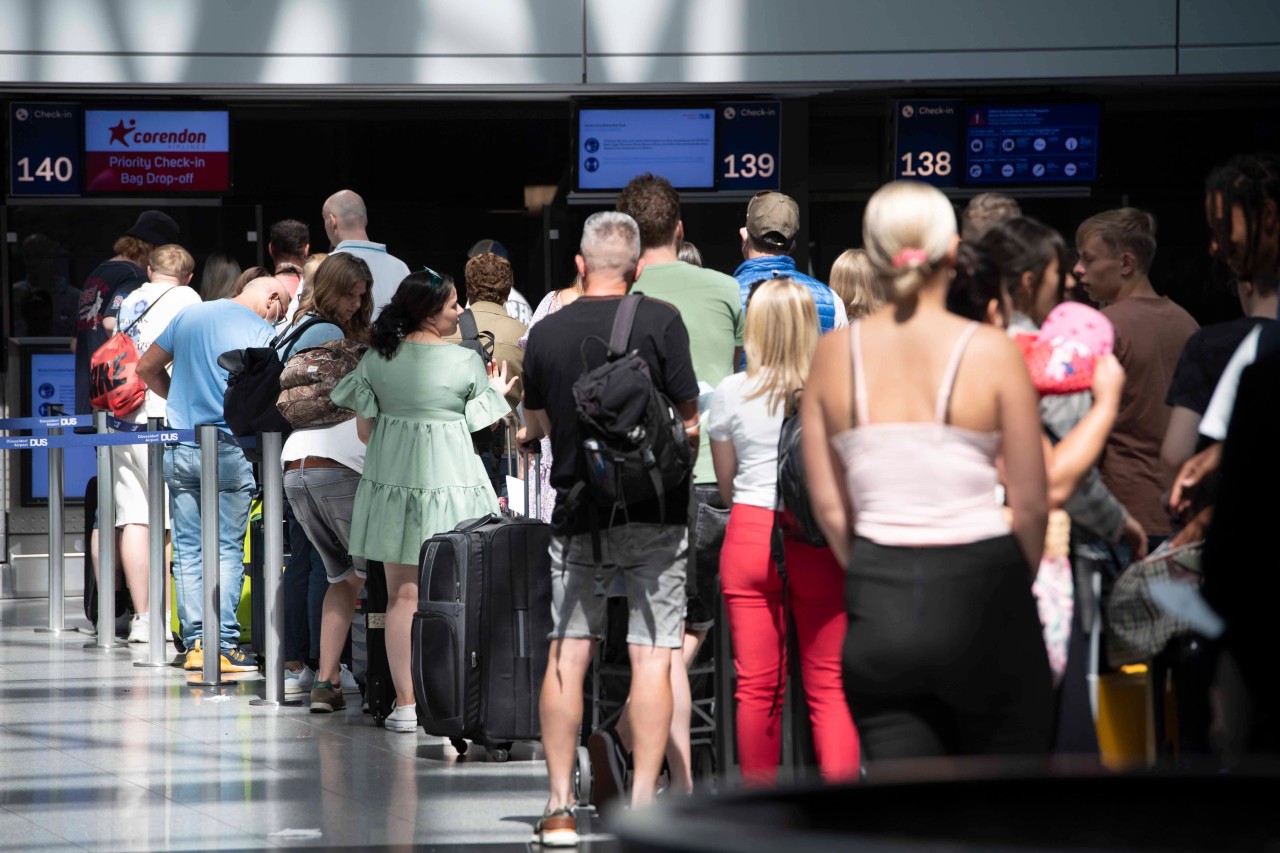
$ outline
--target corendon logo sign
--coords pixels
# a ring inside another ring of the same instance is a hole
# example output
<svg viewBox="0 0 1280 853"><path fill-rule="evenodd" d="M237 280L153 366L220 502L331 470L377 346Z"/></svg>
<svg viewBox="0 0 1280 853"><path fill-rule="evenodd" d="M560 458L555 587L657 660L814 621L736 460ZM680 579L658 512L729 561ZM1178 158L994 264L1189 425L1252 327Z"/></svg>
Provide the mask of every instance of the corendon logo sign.
<svg viewBox="0 0 1280 853"><path fill-rule="evenodd" d="M88 192L224 192L229 190L229 141L228 114L224 111L126 111L90 110L85 112L85 172Z"/></svg>
<svg viewBox="0 0 1280 853"><path fill-rule="evenodd" d="M130 119L127 125L123 118L116 125L109 128L110 138L109 145L119 144L126 148L130 147L130 138L136 144L191 145L206 145L208 138L207 132L184 129L178 132L162 131L136 131L137 119Z"/></svg>

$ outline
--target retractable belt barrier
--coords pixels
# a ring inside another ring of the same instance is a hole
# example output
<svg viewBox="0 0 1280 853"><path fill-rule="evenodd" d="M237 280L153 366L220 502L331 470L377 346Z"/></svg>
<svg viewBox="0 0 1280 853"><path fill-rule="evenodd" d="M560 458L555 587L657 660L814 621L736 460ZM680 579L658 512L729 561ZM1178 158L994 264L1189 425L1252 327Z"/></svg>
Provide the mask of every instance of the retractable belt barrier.
<svg viewBox="0 0 1280 853"><path fill-rule="evenodd" d="M49 549L49 625L36 631L54 633L65 632L63 524L63 449L70 447L97 447L99 529L114 529L115 509L111 446L148 445L149 555L150 647L148 660L135 662L136 667L171 666L164 652L168 627L159 612L165 597L163 448L170 444L197 443L201 451L201 493L203 617L202 647L205 651L200 686L221 687L219 498L218 491L218 444L226 444L250 451L259 447L255 437L231 437L214 425L201 425L194 429L166 429L161 418L149 418L145 424L120 421L103 411L90 415L56 415L26 418L0 419L0 430L45 430L44 436L0 437L0 451L49 451L48 477ZM283 543L282 435L275 431L262 436L262 465L264 528L264 600L267 616L265 697L253 704L285 705L282 656L283 614ZM84 648L106 650L124 647L115 639L115 536L99 536L97 637ZM94 425L93 434L63 434L64 429Z"/></svg>

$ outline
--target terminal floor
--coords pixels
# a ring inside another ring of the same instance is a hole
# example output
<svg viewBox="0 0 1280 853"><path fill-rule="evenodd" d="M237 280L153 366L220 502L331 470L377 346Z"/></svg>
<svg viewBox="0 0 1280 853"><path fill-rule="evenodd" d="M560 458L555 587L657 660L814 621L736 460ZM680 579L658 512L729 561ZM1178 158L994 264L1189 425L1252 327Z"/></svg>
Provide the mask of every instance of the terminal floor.
<svg viewBox="0 0 1280 853"><path fill-rule="evenodd" d="M305 706L276 708L250 706L250 699L263 695L264 683L257 674L220 694L187 685L188 675L178 668L137 669L132 662L146 659L146 645L107 651L82 648L92 638L83 633L43 634L31 630L46 623L47 604L44 600L0 601L0 851L253 849L295 847L359 850L507 851L529 849L531 830L546 800L545 767L533 745L517 745L509 762L497 764L477 746L460 758L447 741L422 734L396 734L375 727L355 700L346 712L313 716ZM617 849L588 810L579 810L584 851ZM78 599L67 598L68 627L87 626Z"/></svg>

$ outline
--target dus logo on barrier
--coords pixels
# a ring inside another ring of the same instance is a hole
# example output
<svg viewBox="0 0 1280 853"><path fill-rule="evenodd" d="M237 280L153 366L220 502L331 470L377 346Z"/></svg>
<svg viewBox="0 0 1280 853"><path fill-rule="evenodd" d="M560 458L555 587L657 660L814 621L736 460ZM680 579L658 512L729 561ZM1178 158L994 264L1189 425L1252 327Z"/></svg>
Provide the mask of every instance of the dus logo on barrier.
<svg viewBox="0 0 1280 853"><path fill-rule="evenodd" d="M48 443L47 439L41 438L32 438L30 442L29 446L34 447L46 447Z"/></svg>

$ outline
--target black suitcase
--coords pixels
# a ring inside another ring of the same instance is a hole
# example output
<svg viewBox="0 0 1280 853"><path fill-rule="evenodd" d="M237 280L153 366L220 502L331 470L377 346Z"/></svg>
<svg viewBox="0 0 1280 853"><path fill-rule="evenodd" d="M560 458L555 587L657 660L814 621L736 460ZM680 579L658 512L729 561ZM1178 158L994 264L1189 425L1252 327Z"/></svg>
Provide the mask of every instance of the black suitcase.
<svg viewBox="0 0 1280 853"><path fill-rule="evenodd" d="M365 712L372 714L375 725L382 726L386 718L394 709L396 693L387 656L385 633L385 623L388 598L388 591L383 563L378 561L368 561L366 569L365 598L363 609L366 622L366 650L364 694Z"/></svg>
<svg viewBox="0 0 1280 853"><path fill-rule="evenodd" d="M419 721L428 734L448 737L460 754L466 752L468 740L482 745L499 761L506 761L513 741L540 738L539 695L548 657L551 622L550 526L536 519L489 516L463 523L456 530L429 538L421 550L418 609L412 625L412 666Z"/></svg>

